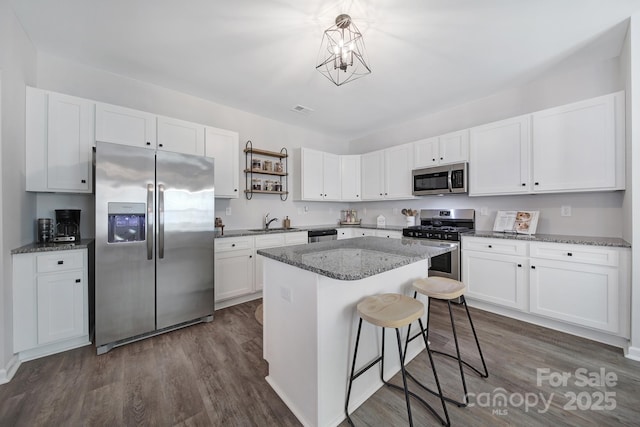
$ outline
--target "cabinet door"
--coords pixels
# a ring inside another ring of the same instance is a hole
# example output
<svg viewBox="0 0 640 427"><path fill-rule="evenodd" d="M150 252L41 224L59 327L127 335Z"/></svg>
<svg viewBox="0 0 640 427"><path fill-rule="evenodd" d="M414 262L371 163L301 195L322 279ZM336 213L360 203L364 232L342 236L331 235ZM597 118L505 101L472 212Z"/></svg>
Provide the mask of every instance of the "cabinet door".
<svg viewBox="0 0 640 427"><path fill-rule="evenodd" d="M547 260L531 258L530 289L531 312L548 317L592 328L615 333L619 333L619 305L618 268L578 263Z"/></svg>
<svg viewBox="0 0 640 427"><path fill-rule="evenodd" d="M220 301L252 293L254 288L254 262L253 249L224 252L217 252L215 255L215 301Z"/></svg>
<svg viewBox="0 0 640 427"><path fill-rule="evenodd" d="M82 270L68 272L42 275L37 278L37 302L38 324L38 344L44 344L59 340L84 335L84 287Z"/></svg>
<svg viewBox="0 0 640 427"><path fill-rule="evenodd" d="M439 164L439 141L438 137L433 137L414 142L414 149L415 167L417 168L433 166Z"/></svg>
<svg viewBox="0 0 640 427"><path fill-rule="evenodd" d="M202 156L205 154L204 146L205 134L205 126L194 123L172 118L159 116L157 119L157 144L159 150Z"/></svg>
<svg viewBox="0 0 640 427"><path fill-rule="evenodd" d="M496 255L488 253L469 251L463 251L462 260L462 278L467 287L466 296L472 298L520 310L527 310L529 293L527 279L527 262L525 258L503 255Z"/></svg>
<svg viewBox="0 0 640 427"><path fill-rule="evenodd" d="M533 140L533 191L563 191L612 189L616 187L616 136L614 95L610 95L542 111L532 115Z"/></svg>
<svg viewBox="0 0 640 427"><path fill-rule="evenodd" d="M341 196L341 179L340 156L328 153L323 153L323 195L324 200L339 201Z"/></svg>
<svg viewBox="0 0 640 427"><path fill-rule="evenodd" d="M303 200L324 200L324 178L323 153L319 151L302 148L301 151L301 192Z"/></svg>
<svg viewBox="0 0 640 427"><path fill-rule="evenodd" d="M206 127L205 132L205 154L206 156L215 158L214 170L215 198L239 198L239 134L236 132L210 127Z"/></svg>
<svg viewBox="0 0 640 427"><path fill-rule="evenodd" d="M384 198L384 170L385 166L384 155L384 151L377 151L361 155L361 177L362 199L365 200L379 200Z"/></svg>
<svg viewBox="0 0 640 427"><path fill-rule="evenodd" d="M96 132L95 137L96 141L100 141L156 149L156 116L152 114L119 106L97 103L96 106Z"/></svg>
<svg viewBox="0 0 640 427"><path fill-rule="evenodd" d="M94 125L94 105L91 101L54 93L48 93L48 108L47 171L47 188L52 191L91 192L92 152Z"/></svg>
<svg viewBox="0 0 640 427"><path fill-rule="evenodd" d="M530 119L527 115L485 125L470 129L469 182L469 196L526 193L530 191L529 165L530 139Z"/></svg>
<svg viewBox="0 0 640 427"><path fill-rule="evenodd" d="M340 228L338 229L337 230L338 234L337 235L337 240L347 239L352 238L358 236L354 236L354 229L350 228Z"/></svg>
<svg viewBox="0 0 640 427"><path fill-rule="evenodd" d="M413 150L413 144L403 144L405 145L396 146L385 150L385 199L408 199L413 198L412 191Z"/></svg>
<svg viewBox="0 0 640 427"><path fill-rule="evenodd" d="M344 155L340 157L341 194L341 200L346 201L360 201L361 187L361 172L360 155Z"/></svg>
<svg viewBox="0 0 640 427"><path fill-rule="evenodd" d="M463 130L443 135L438 138L439 142L439 153L438 160L440 164L445 164L468 161L469 155L469 130Z"/></svg>

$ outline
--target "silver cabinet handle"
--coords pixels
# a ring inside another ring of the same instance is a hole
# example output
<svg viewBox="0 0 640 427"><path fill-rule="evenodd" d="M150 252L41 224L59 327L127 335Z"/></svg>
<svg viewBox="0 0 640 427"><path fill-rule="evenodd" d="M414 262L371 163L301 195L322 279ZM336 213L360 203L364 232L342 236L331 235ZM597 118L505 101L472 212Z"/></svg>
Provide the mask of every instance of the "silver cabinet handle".
<svg viewBox="0 0 640 427"><path fill-rule="evenodd" d="M163 184L159 184L158 187L158 248L158 258L163 260L164 256L164 197L165 187Z"/></svg>
<svg viewBox="0 0 640 427"><path fill-rule="evenodd" d="M146 222L147 228L146 232L147 248L147 259L152 261L153 255L153 225L154 217L153 198L154 184L147 184L147 215Z"/></svg>

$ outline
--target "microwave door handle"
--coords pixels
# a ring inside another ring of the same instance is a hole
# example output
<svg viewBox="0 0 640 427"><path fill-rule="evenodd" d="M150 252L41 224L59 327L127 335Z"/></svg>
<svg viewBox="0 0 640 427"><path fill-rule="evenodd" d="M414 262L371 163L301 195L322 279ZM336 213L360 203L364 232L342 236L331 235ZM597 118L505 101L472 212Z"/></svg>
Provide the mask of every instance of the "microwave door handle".
<svg viewBox="0 0 640 427"><path fill-rule="evenodd" d="M147 248L147 259L150 260L153 258L153 221L154 215L153 198L154 184L147 184L147 215L146 222L147 228L146 232Z"/></svg>
<svg viewBox="0 0 640 427"><path fill-rule="evenodd" d="M448 172L448 186L449 192L453 192L453 188L452 179L453 170L451 169L449 169Z"/></svg>
<svg viewBox="0 0 640 427"><path fill-rule="evenodd" d="M159 183L158 188L158 225L158 258L163 260L164 256L164 202L164 198L165 186Z"/></svg>

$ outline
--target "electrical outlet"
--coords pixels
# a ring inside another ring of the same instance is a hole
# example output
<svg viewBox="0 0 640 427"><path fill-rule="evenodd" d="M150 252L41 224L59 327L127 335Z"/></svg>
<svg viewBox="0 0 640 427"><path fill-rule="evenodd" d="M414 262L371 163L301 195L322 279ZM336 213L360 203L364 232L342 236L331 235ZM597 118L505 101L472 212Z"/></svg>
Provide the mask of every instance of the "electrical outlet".
<svg viewBox="0 0 640 427"><path fill-rule="evenodd" d="M309 211L309 207L308 206L304 206L304 212L306 215Z"/></svg>
<svg viewBox="0 0 640 427"><path fill-rule="evenodd" d="M303 213L303 209L299 207L297 209L297 213L298 215L302 215Z"/></svg>
<svg viewBox="0 0 640 427"><path fill-rule="evenodd" d="M281 297L285 300L289 302L292 302L292 297L291 290L290 288L282 287L281 286L280 291Z"/></svg>
<svg viewBox="0 0 640 427"><path fill-rule="evenodd" d="M483 216L487 216L488 214L488 208L486 207L481 207L480 211L480 215Z"/></svg>
<svg viewBox="0 0 640 427"><path fill-rule="evenodd" d="M232 209L231 207L227 207L225 211L225 214L228 216L232 215Z"/></svg>
<svg viewBox="0 0 640 427"><path fill-rule="evenodd" d="M572 216L572 211L571 206L567 205L563 205L562 207L561 205L561 216L568 217Z"/></svg>

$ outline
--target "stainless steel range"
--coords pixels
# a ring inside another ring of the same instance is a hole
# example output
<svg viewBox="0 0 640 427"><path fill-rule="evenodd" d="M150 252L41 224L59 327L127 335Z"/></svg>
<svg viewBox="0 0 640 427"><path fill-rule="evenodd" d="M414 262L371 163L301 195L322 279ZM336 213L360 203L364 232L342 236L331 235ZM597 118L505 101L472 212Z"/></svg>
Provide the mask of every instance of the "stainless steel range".
<svg viewBox="0 0 640 427"><path fill-rule="evenodd" d="M403 229L403 236L415 238L426 239L432 240L436 243L441 242L452 243L456 243L456 250L431 259L431 266L429 270L429 275L446 277L457 280L460 280L461 275L460 266L461 257L459 244L460 240L460 234L474 229L475 225L475 210L471 209L426 209L420 211L420 225L408 227Z"/></svg>

